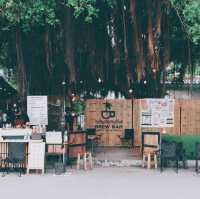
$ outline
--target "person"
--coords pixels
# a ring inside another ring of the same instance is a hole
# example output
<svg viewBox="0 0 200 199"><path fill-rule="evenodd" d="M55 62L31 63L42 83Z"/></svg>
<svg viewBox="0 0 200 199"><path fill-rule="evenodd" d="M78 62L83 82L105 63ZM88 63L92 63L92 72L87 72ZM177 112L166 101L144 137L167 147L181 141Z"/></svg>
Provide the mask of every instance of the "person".
<svg viewBox="0 0 200 199"><path fill-rule="evenodd" d="M10 125L11 124L12 127L14 127L15 123L15 114L11 107L9 107L7 111L7 121Z"/></svg>
<svg viewBox="0 0 200 199"><path fill-rule="evenodd" d="M3 127L5 128L8 122L7 112L5 111L4 110L2 115L3 123Z"/></svg>
<svg viewBox="0 0 200 199"><path fill-rule="evenodd" d="M3 112L4 111L0 110L0 128L3 128Z"/></svg>
<svg viewBox="0 0 200 199"><path fill-rule="evenodd" d="M20 116L20 118L23 122L24 125L28 125L30 122L29 118L27 113L23 110Z"/></svg>
<svg viewBox="0 0 200 199"><path fill-rule="evenodd" d="M68 131L73 130L73 121L74 119L71 113L71 109L68 107L66 107L65 112L65 118L66 128Z"/></svg>
<svg viewBox="0 0 200 199"><path fill-rule="evenodd" d="M28 125L30 121L28 116L25 110L23 109L21 110L19 110L16 114L15 126L18 128L24 128Z"/></svg>

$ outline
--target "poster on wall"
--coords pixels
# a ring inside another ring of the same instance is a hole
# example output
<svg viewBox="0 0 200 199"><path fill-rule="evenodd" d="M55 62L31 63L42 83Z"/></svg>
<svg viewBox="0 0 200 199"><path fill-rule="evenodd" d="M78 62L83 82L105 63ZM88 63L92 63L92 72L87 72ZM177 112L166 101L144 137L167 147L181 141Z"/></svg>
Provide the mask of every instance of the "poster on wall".
<svg viewBox="0 0 200 199"><path fill-rule="evenodd" d="M143 127L151 127L156 128L154 127L161 128L174 127L174 103L175 103L173 99L143 99L145 100L141 100L141 104L140 105L141 109L140 122L140 126Z"/></svg>
<svg viewBox="0 0 200 199"><path fill-rule="evenodd" d="M47 96L27 96L27 111L30 121L31 124L34 125L48 125L48 107Z"/></svg>

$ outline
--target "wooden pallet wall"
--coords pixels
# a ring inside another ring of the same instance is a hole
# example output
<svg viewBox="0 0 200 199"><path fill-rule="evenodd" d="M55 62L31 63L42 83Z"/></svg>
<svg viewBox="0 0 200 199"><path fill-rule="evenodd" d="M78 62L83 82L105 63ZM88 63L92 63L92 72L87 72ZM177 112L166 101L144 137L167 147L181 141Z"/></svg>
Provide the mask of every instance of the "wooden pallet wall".
<svg viewBox="0 0 200 199"><path fill-rule="evenodd" d="M85 121L85 127L88 128L96 128L97 130L97 134L101 135L101 145L108 146L118 146L121 144L120 137L122 134L124 129L127 128L132 128L132 105L131 100L88 100L86 104ZM110 117L112 118L106 119L102 118L102 111L105 111L105 103L110 103L112 107L111 107L110 111L114 111L115 113L115 117Z"/></svg>
<svg viewBox="0 0 200 199"><path fill-rule="evenodd" d="M133 100L133 109L132 106L132 100L88 100L86 104L86 108L85 117L86 115L85 126L87 128L95 128L97 121L104 121L105 125L110 124L111 127L113 122L109 123L109 121L115 120L122 121L122 128L97 128L97 133L102 136L101 143L102 145L111 146L118 146L121 144L119 136L122 135L125 128L134 128L135 132L135 145L141 145L141 136L142 132L147 131L154 131L174 135L200 135L200 100L175 100L174 115L174 127L170 128L140 128L140 99L136 99L138 100ZM107 102L112 104L112 108L116 113L116 118L107 120L102 119L101 115L101 111L104 110L106 101ZM132 110L134 111L132 115Z"/></svg>

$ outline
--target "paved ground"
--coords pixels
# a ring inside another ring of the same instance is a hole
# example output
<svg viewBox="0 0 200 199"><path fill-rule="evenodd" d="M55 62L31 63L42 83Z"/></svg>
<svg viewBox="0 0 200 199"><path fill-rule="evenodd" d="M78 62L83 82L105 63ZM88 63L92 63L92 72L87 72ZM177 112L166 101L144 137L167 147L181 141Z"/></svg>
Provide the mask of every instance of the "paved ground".
<svg viewBox="0 0 200 199"><path fill-rule="evenodd" d="M161 174L159 171L136 168L98 168L91 171L71 171L62 176L46 175L43 176L37 175L24 176L20 178L13 174L4 177L0 177L0 198L5 199L17 198L24 199L39 198L50 199L64 198L69 199L138 199L177 199L183 199L200 198L200 175L195 174L194 170L181 170L177 175L173 170L169 169Z"/></svg>

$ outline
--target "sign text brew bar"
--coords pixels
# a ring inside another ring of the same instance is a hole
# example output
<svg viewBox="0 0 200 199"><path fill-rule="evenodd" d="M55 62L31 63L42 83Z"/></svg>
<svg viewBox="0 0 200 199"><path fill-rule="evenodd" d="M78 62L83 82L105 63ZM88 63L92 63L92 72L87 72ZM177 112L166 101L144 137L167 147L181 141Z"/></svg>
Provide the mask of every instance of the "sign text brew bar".
<svg viewBox="0 0 200 199"><path fill-rule="evenodd" d="M86 115L85 127L88 128L96 128L97 132L97 134L101 135L101 140L102 145L119 145L121 144L120 137L123 133L125 128L131 128L132 126L132 110L131 106L132 106L131 100L87 100L86 107L86 112L85 117Z"/></svg>

